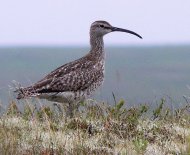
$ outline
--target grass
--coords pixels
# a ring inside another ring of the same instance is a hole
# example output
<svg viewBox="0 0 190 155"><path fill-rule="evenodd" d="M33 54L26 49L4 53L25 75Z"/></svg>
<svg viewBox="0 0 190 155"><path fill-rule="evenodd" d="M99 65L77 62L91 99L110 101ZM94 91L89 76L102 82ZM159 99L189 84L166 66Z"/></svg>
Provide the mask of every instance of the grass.
<svg viewBox="0 0 190 155"><path fill-rule="evenodd" d="M89 103L81 103L80 108L75 111L73 119L67 118L64 111L55 106L42 106L41 108L37 108L32 104L24 103L24 109L21 111L13 100L4 114L0 118L0 150L1 154L28 155L53 155L72 154L76 155L91 154L105 154L138 155L149 154L154 155L173 154L190 155L190 105L174 110L173 111L166 107L164 98L160 102L156 108L152 110L145 104L136 107L126 108L124 100L117 102L112 106L105 103L97 103L93 102Z"/></svg>

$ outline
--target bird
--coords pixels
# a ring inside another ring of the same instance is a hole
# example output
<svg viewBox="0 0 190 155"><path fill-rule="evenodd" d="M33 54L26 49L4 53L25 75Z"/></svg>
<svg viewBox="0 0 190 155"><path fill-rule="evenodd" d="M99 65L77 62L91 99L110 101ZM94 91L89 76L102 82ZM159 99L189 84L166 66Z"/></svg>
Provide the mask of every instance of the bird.
<svg viewBox="0 0 190 155"><path fill-rule="evenodd" d="M104 44L103 37L107 34L113 32L125 32L136 36L142 39L140 35L130 30L125 29L112 26L108 21L99 20L92 23L90 29L90 51L84 56L78 59L68 63L64 64L48 74L43 78L37 82L27 87L21 87L16 90L18 92L17 97L18 100L32 97L36 97L52 101L65 103L66 101L70 106L76 102L83 101L91 95L103 84L105 73L105 57Z"/></svg>

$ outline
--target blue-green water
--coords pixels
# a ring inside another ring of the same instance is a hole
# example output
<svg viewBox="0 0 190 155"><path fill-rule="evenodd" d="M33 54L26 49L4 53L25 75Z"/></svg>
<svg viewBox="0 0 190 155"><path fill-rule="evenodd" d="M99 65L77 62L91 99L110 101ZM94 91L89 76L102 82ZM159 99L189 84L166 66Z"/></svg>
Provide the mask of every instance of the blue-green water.
<svg viewBox="0 0 190 155"><path fill-rule="evenodd" d="M114 92L116 99L124 98L127 102L128 105L138 104L146 102L152 104L157 100L164 96L170 96L173 100L173 104L179 105L185 103L183 96L184 95L190 96L190 91L187 87L190 83L190 46L155 46L150 47L106 47L106 76L104 84L100 90L96 92L95 99L113 102L112 92ZM76 59L86 54L89 49L85 47L74 48L70 47L44 48L24 47L22 48L17 47L13 48L0 48L0 98L3 104L7 104L8 100L14 98L12 92L9 88L13 79L19 82L24 86L30 85L32 83L37 81L54 69L63 64Z"/></svg>

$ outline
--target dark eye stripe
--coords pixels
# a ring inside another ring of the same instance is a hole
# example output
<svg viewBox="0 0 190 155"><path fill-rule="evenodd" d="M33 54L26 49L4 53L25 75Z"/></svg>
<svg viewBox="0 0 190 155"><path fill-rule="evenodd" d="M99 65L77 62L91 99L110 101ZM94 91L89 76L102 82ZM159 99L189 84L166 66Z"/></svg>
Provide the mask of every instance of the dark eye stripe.
<svg viewBox="0 0 190 155"><path fill-rule="evenodd" d="M110 27L103 27L106 29L110 29Z"/></svg>
<svg viewBox="0 0 190 155"><path fill-rule="evenodd" d="M101 28L110 29L110 27L107 27L103 25L100 25Z"/></svg>

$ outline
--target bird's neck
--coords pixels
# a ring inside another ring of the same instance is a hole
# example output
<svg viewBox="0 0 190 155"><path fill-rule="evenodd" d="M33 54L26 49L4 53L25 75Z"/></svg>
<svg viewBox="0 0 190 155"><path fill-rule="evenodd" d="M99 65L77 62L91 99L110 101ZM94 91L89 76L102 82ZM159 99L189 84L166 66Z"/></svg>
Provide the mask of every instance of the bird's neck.
<svg viewBox="0 0 190 155"><path fill-rule="evenodd" d="M103 36L99 36L94 34L90 34L90 38L91 52L90 50L91 53L96 55L97 56L104 56L104 47Z"/></svg>

